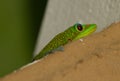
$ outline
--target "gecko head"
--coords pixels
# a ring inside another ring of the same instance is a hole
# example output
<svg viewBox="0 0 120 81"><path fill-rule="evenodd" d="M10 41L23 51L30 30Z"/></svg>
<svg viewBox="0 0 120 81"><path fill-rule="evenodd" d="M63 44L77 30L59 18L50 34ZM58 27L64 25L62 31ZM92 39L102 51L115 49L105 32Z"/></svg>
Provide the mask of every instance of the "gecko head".
<svg viewBox="0 0 120 81"><path fill-rule="evenodd" d="M86 36L92 33L96 30L97 26L96 24L84 24L76 23L74 26L76 31L79 32L77 36L76 35L75 39L78 39Z"/></svg>

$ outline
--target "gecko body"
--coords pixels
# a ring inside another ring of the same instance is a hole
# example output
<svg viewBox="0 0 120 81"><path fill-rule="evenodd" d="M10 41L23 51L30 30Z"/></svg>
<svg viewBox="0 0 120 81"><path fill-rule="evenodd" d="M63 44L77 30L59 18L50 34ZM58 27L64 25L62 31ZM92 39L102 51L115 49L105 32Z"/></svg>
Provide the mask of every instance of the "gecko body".
<svg viewBox="0 0 120 81"><path fill-rule="evenodd" d="M40 59L41 58L52 52L54 50L60 47L61 46L63 46L68 43L68 42L77 40L86 36L94 32L95 31L97 26L95 25L97 24L81 24L77 23L67 29L63 32L60 33L53 38L41 51L38 55L34 57L34 60Z"/></svg>

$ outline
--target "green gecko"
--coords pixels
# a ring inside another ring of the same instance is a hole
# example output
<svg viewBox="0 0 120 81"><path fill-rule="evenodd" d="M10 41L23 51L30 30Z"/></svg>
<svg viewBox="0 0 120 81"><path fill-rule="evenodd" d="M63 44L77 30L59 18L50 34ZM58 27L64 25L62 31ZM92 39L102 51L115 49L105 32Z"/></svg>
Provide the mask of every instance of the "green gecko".
<svg viewBox="0 0 120 81"><path fill-rule="evenodd" d="M33 60L36 60L41 58L45 56L58 48L65 45L66 44L71 41L74 41L84 37L92 33L96 30L97 26L96 24L82 24L76 23L76 24L70 27L63 32L60 33L53 38L42 50L37 56L35 56Z"/></svg>

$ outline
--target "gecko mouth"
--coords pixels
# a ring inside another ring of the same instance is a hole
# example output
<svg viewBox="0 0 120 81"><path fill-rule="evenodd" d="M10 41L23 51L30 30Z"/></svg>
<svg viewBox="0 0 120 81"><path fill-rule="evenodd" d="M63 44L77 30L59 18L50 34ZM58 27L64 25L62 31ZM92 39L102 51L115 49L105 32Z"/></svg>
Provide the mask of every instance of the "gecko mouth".
<svg viewBox="0 0 120 81"><path fill-rule="evenodd" d="M96 24L89 24L85 26L87 27L86 28L85 30L82 34L84 35L82 36L86 36L92 33L96 30L97 26Z"/></svg>
<svg viewBox="0 0 120 81"><path fill-rule="evenodd" d="M88 28L89 31L88 32L89 34L94 32L95 31L97 26L95 25L97 24L91 24L90 28Z"/></svg>

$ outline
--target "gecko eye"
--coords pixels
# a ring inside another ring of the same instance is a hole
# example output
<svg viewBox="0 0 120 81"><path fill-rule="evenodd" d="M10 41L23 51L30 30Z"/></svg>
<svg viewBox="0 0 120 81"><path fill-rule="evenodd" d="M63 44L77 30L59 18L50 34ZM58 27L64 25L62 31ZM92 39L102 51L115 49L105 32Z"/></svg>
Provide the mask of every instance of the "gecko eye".
<svg viewBox="0 0 120 81"><path fill-rule="evenodd" d="M82 32L83 28L81 24L77 24L77 28L80 32L81 30Z"/></svg>

